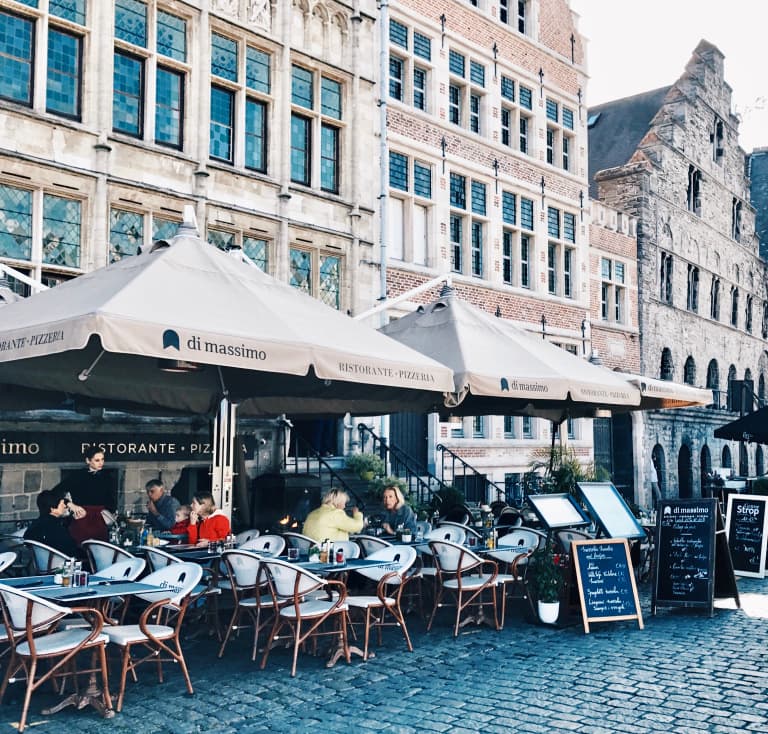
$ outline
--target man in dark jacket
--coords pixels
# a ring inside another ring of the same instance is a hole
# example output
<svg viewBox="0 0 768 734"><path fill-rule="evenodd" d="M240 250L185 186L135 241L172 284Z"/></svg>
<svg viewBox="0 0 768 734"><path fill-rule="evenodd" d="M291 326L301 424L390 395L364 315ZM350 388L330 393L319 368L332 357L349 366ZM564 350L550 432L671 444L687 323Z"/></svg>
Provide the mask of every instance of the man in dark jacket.
<svg viewBox="0 0 768 734"><path fill-rule="evenodd" d="M145 487L148 499L147 508L147 524L155 530L168 532L176 521L176 513L180 505L177 499L166 492L163 482L157 478L146 483Z"/></svg>
<svg viewBox="0 0 768 734"><path fill-rule="evenodd" d="M55 549L68 556L73 557L78 555L78 547L63 523L63 518L68 515L68 504L63 491L55 490L44 490L37 496L37 504L39 512L39 518L32 523L23 535L25 539L37 541Z"/></svg>

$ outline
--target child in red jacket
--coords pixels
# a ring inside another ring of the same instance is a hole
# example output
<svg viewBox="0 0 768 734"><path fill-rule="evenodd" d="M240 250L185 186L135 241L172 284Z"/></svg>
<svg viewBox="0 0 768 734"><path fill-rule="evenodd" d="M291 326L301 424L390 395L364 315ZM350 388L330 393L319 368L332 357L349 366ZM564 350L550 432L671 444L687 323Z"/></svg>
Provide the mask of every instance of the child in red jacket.
<svg viewBox="0 0 768 734"><path fill-rule="evenodd" d="M224 539L232 532L229 520L225 514L216 508L213 497L210 492L201 491L196 493L192 500L191 506L190 523L188 529L188 540L190 544L206 545L208 541Z"/></svg>
<svg viewBox="0 0 768 734"><path fill-rule="evenodd" d="M175 524L170 528L169 533L176 535L187 535L190 523L191 505L180 505L175 514Z"/></svg>

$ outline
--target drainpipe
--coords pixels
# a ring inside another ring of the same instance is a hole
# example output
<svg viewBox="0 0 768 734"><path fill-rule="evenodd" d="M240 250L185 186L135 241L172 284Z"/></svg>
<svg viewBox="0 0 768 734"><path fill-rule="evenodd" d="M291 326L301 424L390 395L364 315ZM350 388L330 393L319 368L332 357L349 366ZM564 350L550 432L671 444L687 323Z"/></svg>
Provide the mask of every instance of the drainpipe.
<svg viewBox="0 0 768 734"><path fill-rule="evenodd" d="M387 118L387 82L389 72L388 53L389 0L380 0L380 25L379 82L380 153L380 192L379 196L380 206L380 299L383 303L387 298L388 187L389 168L388 159ZM380 424L380 435L388 441L389 427L389 416L382 416ZM380 320L381 327L388 322L387 310L382 310Z"/></svg>

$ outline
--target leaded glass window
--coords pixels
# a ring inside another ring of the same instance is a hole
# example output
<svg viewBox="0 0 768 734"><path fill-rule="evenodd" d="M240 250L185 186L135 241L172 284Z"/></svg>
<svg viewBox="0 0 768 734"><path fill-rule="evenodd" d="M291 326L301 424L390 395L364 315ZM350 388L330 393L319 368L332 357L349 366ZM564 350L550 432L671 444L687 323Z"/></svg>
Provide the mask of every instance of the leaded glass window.
<svg viewBox="0 0 768 734"><path fill-rule="evenodd" d="M462 272L462 255L463 233L463 218L455 215L451 215L450 220L451 259L451 266L453 271L458 272Z"/></svg>
<svg viewBox="0 0 768 734"><path fill-rule="evenodd" d="M222 78L235 82L237 81L238 61L238 53L237 42L231 39L212 32L211 37L211 73Z"/></svg>
<svg viewBox="0 0 768 734"><path fill-rule="evenodd" d="M49 0L49 12L51 15L65 19L81 25L85 25L86 17L86 4L85 0ZM37 8L37 3L32 6Z"/></svg>
<svg viewBox="0 0 768 734"><path fill-rule="evenodd" d="M407 156L394 152L390 152L389 157L389 182L391 187L408 192L408 160Z"/></svg>
<svg viewBox="0 0 768 734"><path fill-rule="evenodd" d="M330 125L323 124L321 127L321 145L320 178L321 189L334 193L338 193L339 189L339 129Z"/></svg>
<svg viewBox="0 0 768 734"><path fill-rule="evenodd" d="M394 20L390 19L389 26L389 36L390 42L406 49L408 48L408 30L406 26Z"/></svg>
<svg viewBox="0 0 768 734"><path fill-rule="evenodd" d="M268 242L263 239L245 236L243 239L243 252L252 262L264 272L268 272Z"/></svg>
<svg viewBox="0 0 768 734"><path fill-rule="evenodd" d="M431 39L428 37L414 30L413 37L413 50L414 54L427 60L431 60Z"/></svg>
<svg viewBox="0 0 768 734"><path fill-rule="evenodd" d="M321 114L340 120L342 116L341 85L336 81L323 77L321 81Z"/></svg>
<svg viewBox="0 0 768 734"><path fill-rule="evenodd" d="M465 57L461 54L452 50L449 53L449 69L452 74L459 76L464 77L465 73Z"/></svg>
<svg viewBox="0 0 768 734"><path fill-rule="evenodd" d="M569 242L575 243L576 239L576 234L575 215L564 211L563 218L563 225L564 239Z"/></svg>
<svg viewBox="0 0 768 734"><path fill-rule="evenodd" d="M513 192L502 191L502 218L504 222L512 225L516 224L516 196Z"/></svg>
<svg viewBox="0 0 768 734"><path fill-rule="evenodd" d="M562 122L563 126L571 130L575 129L574 128L574 114L572 110L563 106L562 111Z"/></svg>
<svg viewBox="0 0 768 734"><path fill-rule="evenodd" d="M176 236L179 227L179 223L175 221L166 219L159 217L153 217L152 223L153 233L152 237L153 241L162 240L168 240Z"/></svg>
<svg viewBox="0 0 768 734"><path fill-rule="evenodd" d="M28 261L31 257L32 235L32 192L27 190L9 186L0 185L0 256Z"/></svg>
<svg viewBox="0 0 768 734"><path fill-rule="evenodd" d="M523 235L520 239L520 283L521 287L530 287L530 237Z"/></svg>
<svg viewBox="0 0 768 734"><path fill-rule="evenodd" d="M311 153L310 146L310 119L293 113L291 117L291 180L304 185L310 185L310 157Z"/></svg>
<svg viewBox="0 0 768 734"><path fill-rule="evenodd" d="M236 246L236 237L235 233L222 230L212 229L208 229L207 237L207 241L221 250L226 252L232 249Z"/></svg>
<svg viewBox="0 0 768 734"><path fill-rule="evenodd" d="M515 84L514 80L505 76L501 76L501 95L502 97L511 101L514 101L515 97Z"/></svg>
<svg viewBox="0 0 768 734"><path fill-rule="evenodd" d="M229 90L213 86L211 90L211 107L210 120L209 151L210 157L229 162L233 161L234 115L234 94Z"/></svg>
<svg viewBox="0 0 768 734"><path fill-rule="evenodd" d="M546 115L547 119L557 122L559 119L559 106L557 102L553 100L548 98L546 101Z"/></svg>
<svg viewBox="0 0 768 734"><path fill-rule="evenodd" d="M521 197L520 204L520 226L530 231L533 231L534 209L533 201Z"/></svg>
<svg viewBox="0 0 768 734"><path fill-rule="evenodd" d="M48 36L48 48L46 78L46 107L47 111L78 119L80 113L81 55L81 47L82 39L78 36L49 27Z"/></svg>
<svg viewBox="0 0 768 734"><path fill-rule="evenodd" d="M426 70L416 67L413 70L413 104L416 109L426 110L426 84L427 74Z"/></svg>
<svg viewBox="0 0 768 734"><path fill-rule="evenodd" d="M471 181L471 204L472 212L477 214L484 215L486 214L486 192L487 188L485 184L477 181Z"/></svg>
<svg viewBox="0 0 768 734"><path fill-rule="evenodd" d="M294 287L311 295L312 289L311 281L312 277L312 265L311 256L309 252L302 250L291 248L289 265L290 273L289 284Z"/></svg>
<svg viewBox="0 0 768 734"><path fill-rule="evenodd" d="M414 193L418 196L431 199L432 193L431 168L427 165L423 165L418 162L414 162Z"/></svg>
<svg viewBox="0 0 768 734"><path fill-rule="evenodd" d="M76 200L45 194L43 198L43 263L77 268L80 264L81 230L81 203Z"/></svg>
<svg viewBox="0 0 768 734"><path fill-rule="evenodd" d="M532 91L528 88L521 85L519 87L519 102L521 106L529 110L532 110Z"/></svg>
<svg viewBox="0 0 768 734"><path fill-rule="evenodd" d="M250 89L266 94L270 94L270 70L271 60L269 54L253 48L248 47L246 53L246 86Z"/></svg>
<svg viewBox="0 0 768 734"><path fill-rule="evenodd" d="M502 255L502 278L504 283L508 284L512 284L512 261L513 239L513 233L507 230L503 230Z"/></svg>
<svg viewBox="0 0 768 734"><path fill-rule="evenodd" d="M548 236L556 238L560 238L560 211L553 207L548 207L547 215L548 231Z"/></svg>
<svg viewBox="0 0 768 734"><path fill-rule="evenodd" d="M341 262L339 257L334 256L320 255L319 272L320 277L319 290L319 296L321 301L332 308L340 309L340 268Z"/></svg>
<svg viewBox="0 0 768 734"><path fill-rule="evenodd" d="M471 247L472 275L481 277L483 268L483 228L481 222L473 221L471 225Z"/></svg>
<svg viewBox="0 0 768 734"><path fill-rule="evenodd" d="M156 44L158 53L181 62L186 62L187 54L186 21L183 19L159 9L157 15L157 39Z"/></svg>
<svg viewBox="0 0 768 734"><path fill-rule="evenodd" d="M0 97L28 105L32 105L32 67L34 40L34 22L6 13L0 13Z"/></svg>
<svg viewBox="0 0 768 734"><path fill-rule="evenodd" d="M115 0L115 38L146 48L147 44L147 8L146 4L137 0Z"/></svg>
<svg viewBox="0 0 768 734"><path fill-rule="evenodd" d="M313 109L313 76L311 71L295 65L292 68L292 103L309 109Z"/></svg>
<svg viewBox="0 0 768 734"><path fill-rule="evenodd" d="M182 121L184 74L171 69L158 67L157 72L155 114L155 143L181 149L182 145Z"/></svg>
<svg viewBox="0 0 768 734"><path fill-rule="evenodd" d="M481 64L474 61L470 61L470 80L475 84L481 86L485 86L485 67Z"/></svg>
<svg viewBox="0 0 768 734"><path fill-rule="evenodd" d="M143 104L144 66L143 60L125 53L116 51L114 55L113 90L113 130L137 137L141 137L143 133Z"/></svg>
<svg viewBox="0 0 768 734"><path fill-rule="evenodd" d="M110 236L109 240L110 250L110 261L115 262L126 256L133 256L137 254L143 242L144 216L140 213L112 208L110 212Z"/></svg>
<svg viewBox="0 0 768 734"><path fill-rule="evenodd" d="M466 207L466 181L465 177L458 174L451 173L450 178L450 205L464 210Z"/></svg>
<svg viewBox="0 0 768 734"><path fill-rule="evenodd" d="M252 169L263 172L267 171L267 125L266 104L262 102L248 98L246 102L245 145L245 166Z"/></svg>
<svg viewBox="0 0 768 734"><path fill-rule="evenodd" d="M389 61L389 93L391 97L399 101L403 101L403 86L404 62L400 59L394 56L390 56Z"/></svg>

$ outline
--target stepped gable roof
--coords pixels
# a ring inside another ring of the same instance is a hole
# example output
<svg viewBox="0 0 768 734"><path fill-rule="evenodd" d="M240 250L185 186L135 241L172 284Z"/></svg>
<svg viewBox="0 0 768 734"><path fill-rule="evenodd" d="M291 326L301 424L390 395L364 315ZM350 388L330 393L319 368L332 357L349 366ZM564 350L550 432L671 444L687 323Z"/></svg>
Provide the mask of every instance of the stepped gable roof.
<svg viewBox="0 0 768 734"><path fill-rule="evenodd" d="M593 178L597 172L627 164L632 157L641 141L648 132L652 121L664 102L665 98L672 87L668 86L609 102L589 108L588 112L589 160L590 198L597 199L597 186Z"/></svg>

